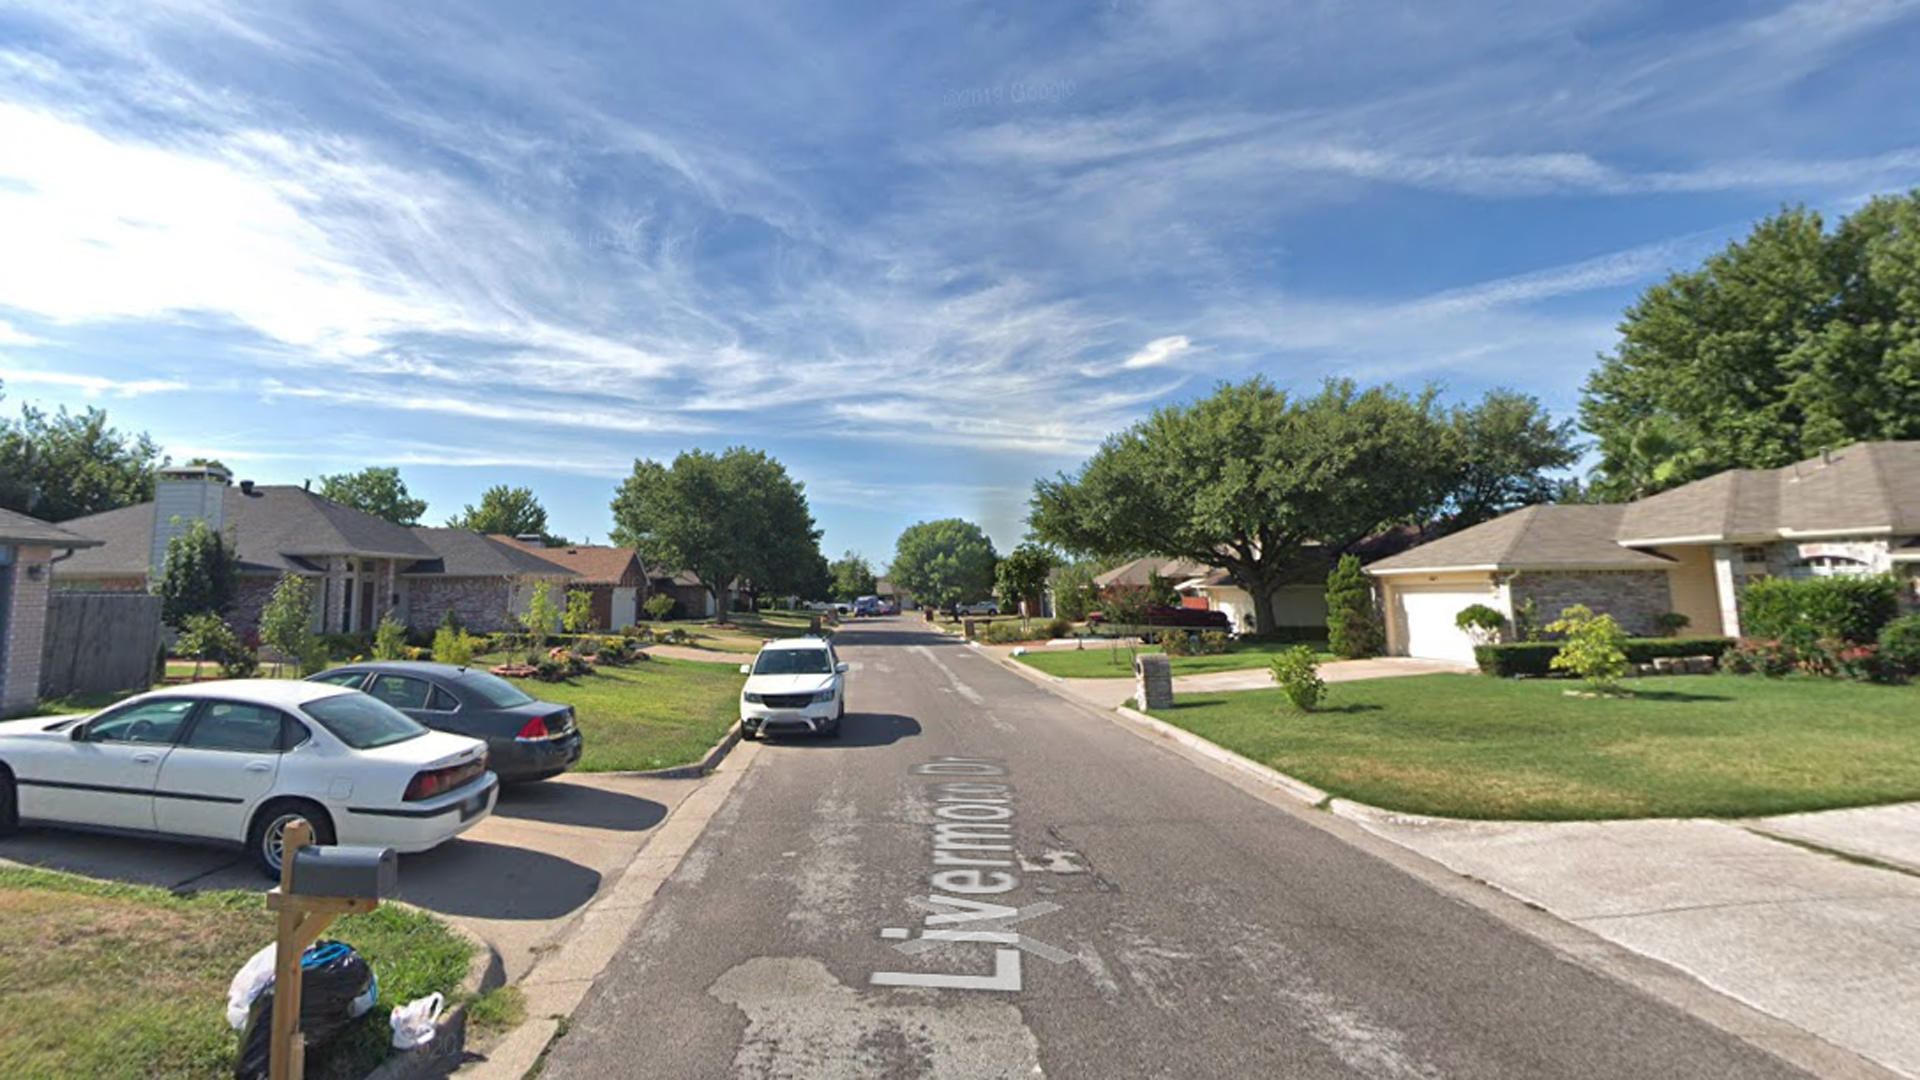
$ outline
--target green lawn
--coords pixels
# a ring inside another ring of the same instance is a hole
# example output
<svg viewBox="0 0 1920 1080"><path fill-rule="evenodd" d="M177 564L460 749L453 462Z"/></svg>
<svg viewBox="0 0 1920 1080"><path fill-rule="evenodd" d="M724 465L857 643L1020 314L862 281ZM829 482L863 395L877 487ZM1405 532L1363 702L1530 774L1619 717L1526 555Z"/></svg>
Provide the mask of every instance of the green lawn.
<svg viewBox="0 0 1920 1080"><path fill-rule="evenodd" d="M722 652L755 654L765 641L802 635L809 629L811 613L768 611L754 614L734 613L724 627L714 626L710 620L688 620L647 624L658 633L678 628L691 635L690 647Z"/></svg>
<svg viewBox="0 0 1920 1080"><path fill-rule="evenodd" d="M697 762L738 718L738 695L744 679L733 665L656 658L622 667L600 667L594 674L562 682L516 681L524 691L540 699L573 705L586 744L579 769L589 772L652 770Z"/></svg>
<svg viewBox="0 0 1920 1080"><path fill-rule="evenodd" d="M227 986L236 971L259 948L272 940L276 923L260 892L226 891L177 896L160 889L123 885L21 867L0 866L0 1076L29 1080L75 1077L153 1080L215 1080L232 1076L239 1040L224 1020ZM363 1076L389 1053L388 1013L394 1006L438 990L455 1000L472 952L469 942L426 913L389 905L367 915L343 918L326 935L353 945L374 968L380 997L368 1016L310 1058L312 1080L346 1080Z"/></svg>
<svg viewBox="0 0 1920 1080"><path fill-rule="evenodd" d="M1063 678L1131 678L1133 657L1136 652L1159 653L1159 647L1130 647L1115 642L1089 638L1081 649L1059 646L1032 649L1017 660L1047 674ZM1293 642L1247 641L1230 643L1228 653L1208 656L1173 657L1171 665L1175 676L1222 671L1266 668L1275 656L1302 643ZM1309 642L1324 661L1334 659L1325 649L1325 642Z"/></svg>
<svg viewBox="0 0 1920 1080"><path fill-rule="evenodd" d="M1582 684L1559 680L1500 680L1468 675L1437 675L1335 684L1318 713L1290 712L1277 690L1186 696L1156 717L1344 798L1404 812L1471 818L1541 820L1706 816L1741 817L1920 800L1920 689L1823 680L1720 676L1630 679L1631 700L1585 699L1565 695Z"/></svg>

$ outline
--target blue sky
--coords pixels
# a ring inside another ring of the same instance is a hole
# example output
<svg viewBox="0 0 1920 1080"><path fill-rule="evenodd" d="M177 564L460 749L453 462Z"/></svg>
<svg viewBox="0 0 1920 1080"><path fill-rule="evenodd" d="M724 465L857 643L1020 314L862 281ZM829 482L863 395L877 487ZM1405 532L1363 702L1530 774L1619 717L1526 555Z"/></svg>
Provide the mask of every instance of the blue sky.
<svg viewBox="0 0 1920 1080"><path fill-rule="evenodd" d="M1305 391L1333 373L1415 387L1432 379L1460 398L1511 385L1572 416L1580 384L1638 290L1711 252L1787 202L1843 214L1868 196L1920 185L1920 0L1590 0L1330 0L842 3L221 3L0 0L0 375L8 402L104 406L120 428L149 431L176 459L215 455L263 484L395 464L436 525L496 482L533 487L563 534L605 540L612 489L637 458L743 443L770 451L805 483L830 556L850 548L885 563L900 529L918 520L962 515L1014 545L1033 478L1076 466L1103 438L1154 408L1257 373Z"/></svg>

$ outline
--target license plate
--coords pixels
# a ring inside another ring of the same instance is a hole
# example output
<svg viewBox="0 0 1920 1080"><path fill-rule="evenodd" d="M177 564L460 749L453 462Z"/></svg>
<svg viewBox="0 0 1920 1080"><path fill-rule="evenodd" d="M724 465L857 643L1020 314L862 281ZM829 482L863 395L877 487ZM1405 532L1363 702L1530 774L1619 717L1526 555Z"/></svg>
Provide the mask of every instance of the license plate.
<svg viewBox="0 0 1920 1080"><path fill-rule="evenodd" d="M463 822L471 820L483 810L486 804L486 793L482 792L466 799L459 806L460 817Z"/></svg>

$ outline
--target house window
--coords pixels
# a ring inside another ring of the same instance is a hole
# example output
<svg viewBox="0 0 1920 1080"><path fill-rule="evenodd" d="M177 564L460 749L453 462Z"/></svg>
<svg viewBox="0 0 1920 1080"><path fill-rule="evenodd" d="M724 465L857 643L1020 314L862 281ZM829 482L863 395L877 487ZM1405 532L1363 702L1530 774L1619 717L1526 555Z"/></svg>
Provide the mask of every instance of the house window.
<svg viewBox="0 0 1920 1080"><path fill-rule="evenodd" d="M1741 562L1751 565L1764 565L1768 562L1767 550L1764 546L1750 545L1739 548L1739 557Z"/></svg>
<svg viewBox="0 0 1920 1080"><path fill-rule="evenodd" d="M1796 578L1813 578L1835 576L1863 575L1870 572L1870 567L1863 561L1842 556L1816 556L1803 559L1794 564L1789 575Z"/></svg>

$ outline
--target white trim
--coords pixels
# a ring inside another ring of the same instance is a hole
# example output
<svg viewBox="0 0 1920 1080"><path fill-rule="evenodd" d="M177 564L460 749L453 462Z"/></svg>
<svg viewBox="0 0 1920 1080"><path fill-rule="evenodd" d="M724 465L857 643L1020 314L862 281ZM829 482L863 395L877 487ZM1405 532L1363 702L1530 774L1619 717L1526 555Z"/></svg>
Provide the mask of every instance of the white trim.
<svg viewBox="0 0 1920 1080"><path fill-rule="evenodd" d="M1409 576L1418 574L1467 573L1479 572L1498 573L1616 572L1621 573L1646 572L1668 572L1678 566L1677 562L1659 559L1656 555L1648 557L1658 560L1655 565L1579 564L1510 564L1409 569L1371 570L1367 572L1380 577Z"/></svg>
<svg viewBox="0 0 1920 1080"><path fill-rule="evenodd" d="M1783 539L1858 536L1886 536L1893 535L1895 531L1892 526L1876 526L1845 529L1826 529L1801 531L1782 528L1778 536Z"/></svg>
<svg viewBox="0 0 1920 1080"><path fill-rule="evenodd" d="M1616 539L1616 543L1623 547L1686 545L1698 545L1731 542L1723 534L1648 539L1630 538Z"/></svg>
<svg viewBox="0 0 1920 1080"><path fill-rule="evenodd" d="M1497 565L1490 564L1484 565L1428 567L1405 569L1396 568L1383 570L1369 568L1367 572L1375 576L1384 577L1400 575L1448 573L1495 572L1508 568Z"/></svg>

